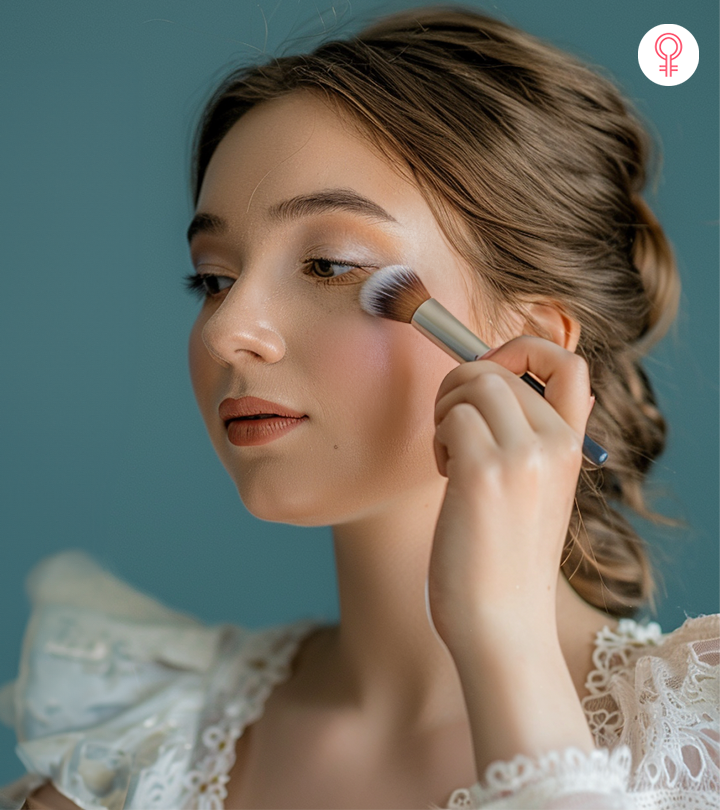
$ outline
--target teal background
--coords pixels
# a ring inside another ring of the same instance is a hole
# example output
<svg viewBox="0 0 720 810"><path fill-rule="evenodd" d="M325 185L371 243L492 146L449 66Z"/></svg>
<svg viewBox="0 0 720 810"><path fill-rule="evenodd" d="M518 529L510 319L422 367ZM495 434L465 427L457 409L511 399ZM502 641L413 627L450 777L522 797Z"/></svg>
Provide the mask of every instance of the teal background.
<svg viewBox="0 0 720 810"><path fill-rule="evenodd" d="M230 621L256 627L307 617L338 618L330 531L260 522L246 511L214 453L192 395L186 361L187 336L199 304L181 289L181 277L191 269L183 234L191 217L187 166L192 130L206 95L237 61L310 49L321 36L353 32L377 14L420 4L396 2L317 3L280 0L258 2L142 0L110 3L85 0L3 0L0 4L2 295L0 301L3 394L0 398L0 683L14 678L28 610L23 579L40 557L71 546L86 549L115 573L169 605L213 623ZM679 320L646 364L670 427L669 447L656 464L652 482L667 494L653 502L658 510L689 521L690 530L672 531L633 521L656 550L665 578L657 620L670 631L690 616L718 611L718 12L717 1L601 0L597 2L506 0L500 3L465 3L485 10L606 68L650 121L663 146L664 164L656 192L646 194L676 248L684 287ZM637 64L637 47L646 30L665 22L686 26L699 42L700 60L696 73L683 85L663 88L648 81ZM0 785L24 772L13 751L14 733L0 727Z"/></svg>

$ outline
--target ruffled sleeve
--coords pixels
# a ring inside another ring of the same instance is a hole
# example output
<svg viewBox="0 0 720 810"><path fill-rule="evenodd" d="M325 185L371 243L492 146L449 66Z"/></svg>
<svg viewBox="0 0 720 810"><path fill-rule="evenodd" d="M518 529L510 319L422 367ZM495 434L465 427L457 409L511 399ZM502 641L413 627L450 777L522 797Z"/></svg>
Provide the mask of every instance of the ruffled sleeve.
<svg viewBox="0 0 720 810"><path fill-rule="evenodd" d="M0 719L15 728L18 741L16 751L29 772L52 780L57 789L85 810L118 810L124 807L177 807L180 803L183 774L190 769L193 749L213 670L226 647L237 647L242 628L225 625L210 629L191 617L169 609L109 574L81 551L67 551L43 561L31 572L27 585L33 608L23 643L18 679L0 690ZM163 773L163 784L153 784L153 774Z"/></svg>

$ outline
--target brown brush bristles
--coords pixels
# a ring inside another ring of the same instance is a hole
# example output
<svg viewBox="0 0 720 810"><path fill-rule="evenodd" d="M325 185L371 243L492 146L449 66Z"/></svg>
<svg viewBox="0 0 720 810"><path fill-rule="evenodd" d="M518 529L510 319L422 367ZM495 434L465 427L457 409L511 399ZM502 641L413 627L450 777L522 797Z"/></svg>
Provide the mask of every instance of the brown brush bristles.
<svg viewBox="0 0 720 810"><path fill-rule="evenodd" d="M405 323L410 323L415 312L430 296L422 281L411 268L399 265L383 267L373 274L363 286L360 295L360 303L363 309L370 314Z"/></svg>

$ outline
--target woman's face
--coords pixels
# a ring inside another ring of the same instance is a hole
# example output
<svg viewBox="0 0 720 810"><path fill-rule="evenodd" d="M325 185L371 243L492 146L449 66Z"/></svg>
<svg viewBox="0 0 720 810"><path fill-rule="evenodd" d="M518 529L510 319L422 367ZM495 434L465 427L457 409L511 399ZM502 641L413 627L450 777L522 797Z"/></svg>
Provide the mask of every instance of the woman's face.
<svg viewBox="0 0 720 810"><path fill-rule="evenodd" d="M469 291L460 259L447 242L418 189L399 168L371 148L354 127L313 94L298 92L254 107L237 122L215 150L203 182L196 213L211 214L227 223L223 229L197 231L190 244L195 271L222 277L210 282L217 294L205 299L189 338L189 359L193 387L212 442L248 510L260 519L306 526L338 524L367 516L388 505L443 485L433 453L435 396L443 377L458 364L410 325L371 316L359 307L359 289L374 270L390 264L409 264L418 274L431 294L462 321L471 324ZM234 446L217 408L224 399L255 396L289 407L307 416L295 429L259 446Z"/></svg>

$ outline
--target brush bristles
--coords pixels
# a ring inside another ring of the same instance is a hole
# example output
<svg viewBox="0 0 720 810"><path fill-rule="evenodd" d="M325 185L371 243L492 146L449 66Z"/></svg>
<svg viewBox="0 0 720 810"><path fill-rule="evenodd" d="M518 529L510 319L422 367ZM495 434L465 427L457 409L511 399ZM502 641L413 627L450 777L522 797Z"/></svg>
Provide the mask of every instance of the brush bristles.
<svg viewBox="0 0 720 810"><path fill-rule="evenodd" d="M401 322L410 323L415 312L430 296L424 284L410 267L399 265L390 265L382 268L374 273L363 285L360 291L360 306L369 314Z"/></svg>

